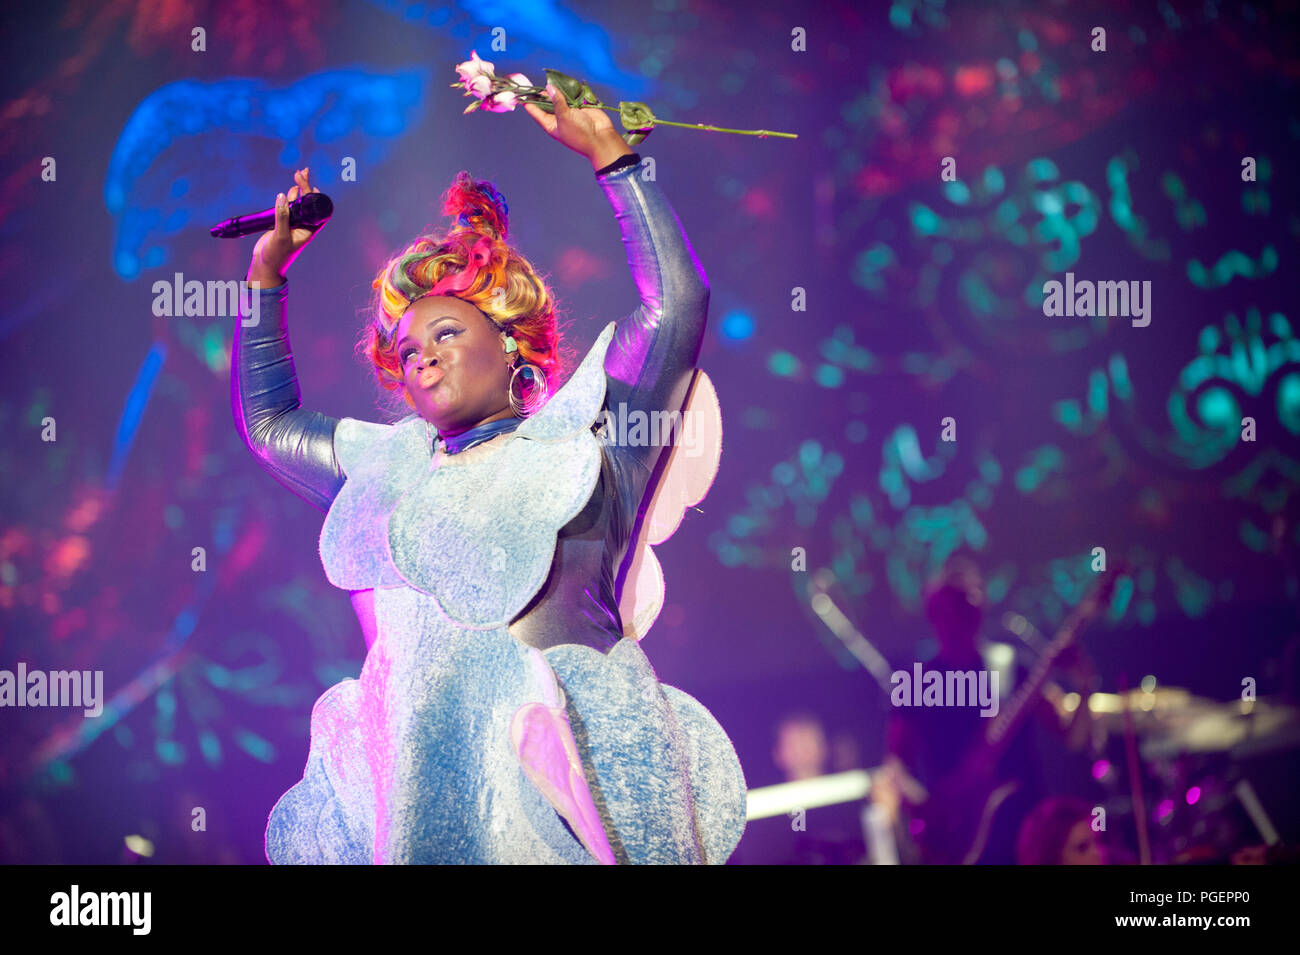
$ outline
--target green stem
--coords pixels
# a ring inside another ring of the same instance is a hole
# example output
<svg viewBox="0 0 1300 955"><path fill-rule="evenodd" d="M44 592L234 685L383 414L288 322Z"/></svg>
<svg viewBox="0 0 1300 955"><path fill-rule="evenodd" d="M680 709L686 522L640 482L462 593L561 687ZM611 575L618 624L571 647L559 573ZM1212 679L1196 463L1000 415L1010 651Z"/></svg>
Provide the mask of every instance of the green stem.
<svg viewBox="0 0 1300 955"><path fill-rule="evenodd" d="M702 130L763 137L771 136L794 139L798 138L796 134L766 130L742 130L723 128L705 124L695 124L674 122L660 119L656 119L654 125L663 125Z"/></svg>
<svg viewBox="0 0 1300 955"><path fill-rule="evenodd" d="M657 118L653 125L664 125L684 128L763 137L769 136L794 139L798 138L797 134L765 130L742 130L718 127L711 125L699 123L686 123L670 121ZM570 108L599 108L618 113L622 112L616 107L608 106L604 104L584 104L583 106ZM519 90L536 91L543 102L550 104L550 99L545 95L545 91L536 87L518 87Z"/></svg>

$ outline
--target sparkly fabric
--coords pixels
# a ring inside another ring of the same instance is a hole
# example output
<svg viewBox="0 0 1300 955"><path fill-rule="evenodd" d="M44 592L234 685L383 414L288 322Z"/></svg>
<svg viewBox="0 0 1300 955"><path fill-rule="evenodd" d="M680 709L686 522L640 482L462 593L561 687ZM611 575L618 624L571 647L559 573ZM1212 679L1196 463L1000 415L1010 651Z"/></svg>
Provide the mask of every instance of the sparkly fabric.
<svg viewBox="0 0 1300 955"><path fill-rule="evenodd" d="M335 434L335 452L347 478L330 508L321 532L321 559L331 583L348 590L373 588L377 633L359 676L326 690L312 710L310 751L302 780L280 798L267 822L266 849L272 863L595 863L595 859L527 775L511 740L511 722L522 709L554 701L550 677L538 670L539 653L513 638L505 626L543 586L554 555L557 533L588 501L600 475L603 446L592 432L606 395L604 360L616 327L609 323L570 380L516 430L456 454L430 453L425 425L414 416L389 427L343 418ZM564 709L590 793L616 862L628 863L725 862L744 829L745 783L739 762L726 734L705 707L681 690L661 684L636 641L624 637L608 654L579 644L562 644L539 652L563 692Z"/></svg>

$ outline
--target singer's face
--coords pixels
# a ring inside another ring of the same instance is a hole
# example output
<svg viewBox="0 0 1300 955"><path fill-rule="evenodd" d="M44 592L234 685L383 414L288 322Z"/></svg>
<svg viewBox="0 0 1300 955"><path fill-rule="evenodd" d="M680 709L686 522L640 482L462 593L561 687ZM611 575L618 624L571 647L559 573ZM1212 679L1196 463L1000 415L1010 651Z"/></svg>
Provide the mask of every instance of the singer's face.
<svg viewBox="0 0 1300 955"><path fill-rule="evenodd" d="M402 317L396 330L397 348L406 394L414 410L445 436L458 434L486 421L512 417L507 391L511 377L502 337L483 312L471 304L453 296L429 296L417 301Z"/></svg>

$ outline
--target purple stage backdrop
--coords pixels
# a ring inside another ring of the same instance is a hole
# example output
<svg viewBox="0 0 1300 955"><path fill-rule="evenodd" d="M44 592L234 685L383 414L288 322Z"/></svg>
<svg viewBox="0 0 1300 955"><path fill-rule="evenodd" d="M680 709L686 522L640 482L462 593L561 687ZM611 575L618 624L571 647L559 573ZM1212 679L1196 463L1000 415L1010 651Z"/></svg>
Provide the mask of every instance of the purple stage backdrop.
<svg viewBox="0 0 1300 955"><path fill-rule="evenodd" d="M1300 839L1297 785L1300 546L1300 216L1293 158L1300 141L1298 38L1289 4L1046 2L727 3L721 1L164 3L68 3L3 16L0 363L0 861L8 863L261 863L268 810L303 773L312 701L360 668L366 649L347 595L326 582L318 551L321 514L274 483L242 445L230 409L231 314L172 307L183 283L242 280L255 239L213 240L212 223L269 206L303 165L335 204L334 220L294 266L289 322L304 406L333 416L389 421L371 373L354 353L378 267L441 216L439 198L460 169L493 182L510 204L510 241L549 278L576 355L637 304L616 223L587 163L547 137L524 112L469 112L453 66L476 52L503 73L557 70L586 80L605 102L642 101L663 121L798 134L791 139L661 125L637 146L677 213L711 284L709 325L699 362L717 388L725 428L721 468L710 492L657 553L666 577L666 604L642 645L661 679L704 702L733 738L751 789L880 767L910 719L894 678L945 659L926 612L927 585L958 558L979 569L984 605L978 647L1009 690L1023 683L1107 566L1125 570L1051 683L1061 726L1039 719L1005 764L1028 783L997 848L1005 855L1039 800L1067 797L1104 812L1108 859L1211 860ZM861 791L817 809L812 790L784 790L748 830L731 862L859 862L868 857ZM93 706L25 705L34 672L84 672ZM1062 728L1081 707L1093 722L1074 740Z"/></svg>

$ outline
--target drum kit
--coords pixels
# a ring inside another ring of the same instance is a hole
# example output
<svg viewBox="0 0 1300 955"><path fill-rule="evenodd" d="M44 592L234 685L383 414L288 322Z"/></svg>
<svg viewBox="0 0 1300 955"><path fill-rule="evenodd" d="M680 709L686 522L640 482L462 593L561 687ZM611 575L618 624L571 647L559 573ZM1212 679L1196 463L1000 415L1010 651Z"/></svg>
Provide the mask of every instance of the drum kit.
<svg viewBox="0 0 1300 955"><path fill-rule="evenodd" d="M1180 687L1156 687L1149 677L1142 687L1121 693L1092 693L1087 701L1104 755L1115 755L1117 765L1104 758L1093 763L1093 777L1112 794L1104 803L1113 823L1128 816L1138 835L1139 857L1129 860L1170 863L1230 862L1233 851L1244 845L1280 846L1283 837L1273 820L1279 813L1288 815L1296 797L1295 749L1300 748L1300 707L1266 698L1221 702L1198 696Z"/></svg>
<svg viewBox="0 0 1300 955"><path fill-rule="evenodd" d="M1134 729L1140 738L1139 750L1144 760L1153 760L1186 754L1224 753L1234 758L1257 756L1300 745L1300 708L1264 699L1223 703L1194 695L1185 689L1176 687L1154 687L1150 689L1133 689L1124 694L1094 693L1089 697L1089 707L1097 724L1119 734L1124 733L1124 713L1131 714Z"/></svg>
<svg viewBox="0 0 1300 955"><path fill-rule="evenodd" d="M1242 862L1245 854L1296 861L1296 832L1279 832L1275 819L1291 827L1300 798L1300 707L1277 698L1256 698L1246 690L1240 700L1224 702L1202 697L1178 686L1158 686L1150 675L1137 688L1116 693L1064 694L1060 704L1067 713L1086 705L1090 714L1092 776L1104 792L1105 828L1127 829L1136 838L1137 854L1116 847L1134 840L1125 836L1106 840L1114 862L1167 863ZM890 696L890 665L831 598L835 575L825 567L811 575L810 606L834 636L875 678L885 698ZM1002 627L1030 648L1050 673L1056 645L1071 628L1067 626L1050 642L1019 614L1004 614ZM1084 611L1085 599L1074 612Z"/></svg>

